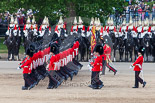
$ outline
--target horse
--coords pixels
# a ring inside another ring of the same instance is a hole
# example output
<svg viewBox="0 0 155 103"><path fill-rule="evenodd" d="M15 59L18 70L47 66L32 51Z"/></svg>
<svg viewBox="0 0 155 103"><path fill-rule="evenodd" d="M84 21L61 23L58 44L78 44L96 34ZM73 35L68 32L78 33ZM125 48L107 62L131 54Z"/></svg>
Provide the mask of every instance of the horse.
<svg viewBox="0 0 155 103"><path fill-rule="evenodd" d="M21 37L19 33L20 33L19 30L16 32L14 32L16 42L15 47L16 48L14 52L15 57L16 55L16 59L18 62L19 58L19 51L21 43Z"/></svg>
<svg viewBox="0 0 155 103"><path fill-rule="evenodd" d="M33 34L34 32L30 29L28 29L28 34L25 38L24 36L24 48L26 53L26 49L30 46L28 45L31 44L33 42L34 38Z"/></svg>
<svg viewBox="0 0 155 103"><path fill-rule="evenodd" d="M143 38L142 43L145 48L146 60L148 63L148 58L150 51L151 47L151 43L150 38L148 33L146 33Z"/></svg>
<svg viewBox="0 0 155 103"><path fill-rule="evenodd" d="M151 45L152 43L151 47L152 45L151 53L152 51L153 60L155 63L155 35L152 31Z"/></svg>
<svg viewBox="0 0 155 103"><path fill-rule="evenodd" d="M16 45L15 47L16 43L16 41L15 37L13 33L13 29L11 29L10 32L11 36L10 34L6 39L6 43L5 43L7 47L8 51L8 58L9 62L10 60L14 60L14 53L16 49Z"/></svg>
<svg viewBox="0 0 155 103"><path fill-rule="evenodd" d="M118 40L118 46L119 50L120 62L123 61L123 56L125 48L125 46L124 37L122 36L123 37L119 37Z"/></svg>
<svg viewBox="0 0 155 103"><path fill-rule="evenodd" d="M115 33L112 31L110 31L109 35L111 39L113 44L114 56L114 61L116 61L115 57L116 55L116 51L118 48L118 41L115 36Z"/></svg>
<svg viewBox="0 0 155 103"><path fill-rule="evenodd" d="M130 61L132 61L132 53L134 45L134 41L132 35L131 36L131 31L128 31L127 36L127 37L125 45L125 61L128 61L128 52L130 55Z"/></svg>

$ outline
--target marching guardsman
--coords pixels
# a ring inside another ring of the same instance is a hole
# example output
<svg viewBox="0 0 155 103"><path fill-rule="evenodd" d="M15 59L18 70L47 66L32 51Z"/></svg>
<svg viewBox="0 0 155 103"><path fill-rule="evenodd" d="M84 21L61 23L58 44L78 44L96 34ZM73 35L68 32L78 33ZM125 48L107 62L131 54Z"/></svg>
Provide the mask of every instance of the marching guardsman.
<svg viewBox="0 0 155 103"><path fill-rule="evenodd" d="M58 47L54 44L53 43L50 47L50 62L47 68L48 68L49 74L50 74L49 77L49 84L47 88L47 89L51 89L56 88L60 85L60 82L53 78L53 73L56 69L57 71L57 63L56 65L57 57L56 56L59 52Z"/></svg>
<svg viewBox="0 0 155 103"><path fill-rule="evenodd" d="M114 76L116 74L117 70L113 67L109 65L109 62L113 62L111 60L111 48L108 44L108 40L106 38L105 40L105 44L103 48L104 50L104 54L106 58L106 65L109 69L110 70L114 72Z"/></svg>
<svg viewBox="0 0 155 103"><path fill-rule="evenodd" d="M124 20L121 27L120 26L119 33L119 37L125 36L123 37L125 38L126 35L127 36L127 32L126 31L127 27L126 24L126 20L124 18ZM126 38L127 38L128 37L126 37Z"/></svg>
<svg viewBox="0 0 155 103"><path fill-rule="evenodd" d="M34 82L31 77L31 70L32 72L31 68L31 64L32 60L31 62L31 56L32 58L34 53L31 51L32 50L28 48L26 51L26 57L20 64L19 70L20 69L22 68L23 70L23 75L25 83L23 87L22 85L22 90L27 90L34 87L35 86Z"/></svg>
<svg viewBox="0 0 155 103"><path fill-rule="evenodd" d="M85 25L84 27L83 22L80 16L79 16L78 29L78 34L79 34L83 37L85 37Z"/></svg>
<svg viewBox="0 0 155 103"><path fill-rule="evenodd" d="M91 71L92 71L91 78L91 85L88 87L91 87L93 89L100 89L104 86L103 83L99 78L100 71L102 71L102 62L103 62L102 58L103 50L103 46L98 44L95 46L93 53L94 51L94 58L93 62L90 63Z"/></svg>
<svg viewBox="0 0 155 103"><path fill-rule="evenodd" d="M28 17L26 24L25 23L23 31L24 33L24 34L25 39L28 35L30 29L31 31L31 22L29 16Z"/></svg>
<svg viewBox="0 0 155 103"><path fill-rule="evenodd" d="M87 36L88 38L91 34L92 36L92 28L94 25L94 18L92 17L91 19L90 26L88 26L87 31Z"/></svg>
<svg viewBox="0 0 155 103"><path fill-rule="evenodd" d="M73 35L74 33L77 34L78 29L77 20L75 16L74 20L73 25L71 28L71 33L69 34Z"/></svg>
<svg viewBox="0 0 155 103"><path fill-rule="evenodd" d="M6 33L4 44L6 44L6 41L8 37L12 35L11 33L14 29L15 24L14 23L14 18L15 17L11 16L10 25L9 23L8 29Z"/></svg>
<svg viewBox="0 0 155 103"><path fill-rule="evenodd" d="M95 35L97 38L97 32L100 34L98 35L100 39L103 39L103 26L101 26L100 19L98 18L96 22L96 35Z"/></svg>
<svg viewBox="0 0 155 103"><path fill-rule="evenodd" d="M144 85L142 86L145 87L146 83L143 78L142 80L139 76L140 72L142 72L142 65L144 60L143 56L144 54L144 50L146 50L142 47L140 47L138 51L138 58L137 59L130 67L131 69L134 65L135 77L135 86L132 88L139 88L139 82Z"/></svg>
<svg viewBox="0 0 155 103"><path fill-rule="evenodd" d="M62 17L61 15L58 23L56 26L55 31L55 32L59 38L61 36L67 37L66 30L66 24L65 26L62 18Z"/></svg>
<svg viewBox="0 0 155 103"><path fill-rule="evenodd" d="M39 31L39 35L42 39L43 38L45 31L47 27L47 21L46 16L45 16L41 26L40 26Z"/></svg>
<svg viewBox="0 0 155 103"><path fill-rule="evenodd" d="M33 15L32 23L32 27L31 28L34 33L33 35L36 36L38 35L38 25L36 24L35 17Z"/></svg>

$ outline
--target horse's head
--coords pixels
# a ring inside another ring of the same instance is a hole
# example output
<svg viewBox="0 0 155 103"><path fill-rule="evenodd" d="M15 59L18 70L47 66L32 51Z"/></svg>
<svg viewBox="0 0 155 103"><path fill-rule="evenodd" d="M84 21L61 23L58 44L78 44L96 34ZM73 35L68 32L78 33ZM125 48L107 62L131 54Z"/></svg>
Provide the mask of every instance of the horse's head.
<svg viewBox="0 0 155 103"><path fill-rule="evenodd" d="M149 34L145 34L145 36L143 38L143 42L146 47L149 47L150 45L150 39Z"/></svg>

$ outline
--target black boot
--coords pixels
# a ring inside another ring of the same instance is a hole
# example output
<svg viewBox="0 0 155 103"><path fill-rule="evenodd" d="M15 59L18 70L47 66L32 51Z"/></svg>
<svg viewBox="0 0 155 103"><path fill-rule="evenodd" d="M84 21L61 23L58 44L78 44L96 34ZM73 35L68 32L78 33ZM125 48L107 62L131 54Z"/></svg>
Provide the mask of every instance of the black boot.
<svg viewBox="0 0 155 103"><path fill-rule="evenodd" d="M144 80L143 85L143 89L145 87L146 83Z"/></svg>
<svg viewBox="0 0 155 103"><path fill-rule="evenodd" d="M28 87L22 86L22 90L28 90Z"/></svg>

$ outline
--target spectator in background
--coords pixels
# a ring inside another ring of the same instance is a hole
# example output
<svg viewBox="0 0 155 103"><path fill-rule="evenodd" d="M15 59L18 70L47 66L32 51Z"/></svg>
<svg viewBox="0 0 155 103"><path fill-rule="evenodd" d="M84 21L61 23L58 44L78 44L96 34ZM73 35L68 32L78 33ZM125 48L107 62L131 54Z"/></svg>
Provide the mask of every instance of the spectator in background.
<svg viewBox="0 0 155 103"><path fill-rule="evenodd" d="M140 19L142 20L142 8L140 6L138 9L138 14Z"/></svg>
<svg viewBox="0 0 155 103"><path fill-rule="evenodd" d="M155 17L155 4L153 4L152 11L152 21Z"/></svg>
<svg viewBox="0 0 155 103"><path fill-rule="evenodd" d="M2 13L0 13L0 24L2 21Z"/></svg>

